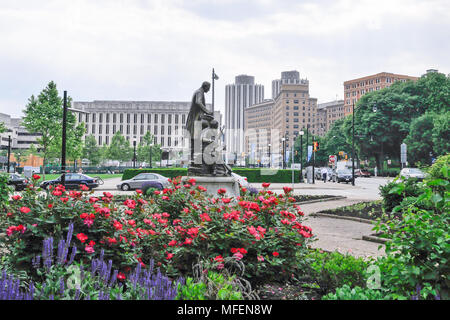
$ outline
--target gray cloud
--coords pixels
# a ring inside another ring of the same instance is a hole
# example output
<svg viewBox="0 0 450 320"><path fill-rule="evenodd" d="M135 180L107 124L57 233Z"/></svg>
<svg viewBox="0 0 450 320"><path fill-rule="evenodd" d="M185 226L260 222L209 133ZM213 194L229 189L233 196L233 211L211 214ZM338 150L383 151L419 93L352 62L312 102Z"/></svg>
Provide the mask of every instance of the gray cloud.
<svg viewBox="0 0 450 320"><path fill-rule="evenodd" d="M233 82L236 75L244 73L254 75L257 82L265 85L266 97L270 97L271 80L279 77L281 71L295 69L310 80L311 94L322 102L343 96L343 81L369 74L385 71L419 76L432 66L446 73L450 72L449 46L450 5L446 0L420 1L399 0L359 1L305 1L285 0L281 1L261 0L244 1L232 0L114 1L108 0L39 1L25 1L0 3L0 112L19 116L31 94L38 94L50 80L56 81L60 90L67 90L75 100L114 99L187 101L195 89L211 76L211 68L215 68L220 77L216 89L216 104L224 110L224 86Z"/></svg>

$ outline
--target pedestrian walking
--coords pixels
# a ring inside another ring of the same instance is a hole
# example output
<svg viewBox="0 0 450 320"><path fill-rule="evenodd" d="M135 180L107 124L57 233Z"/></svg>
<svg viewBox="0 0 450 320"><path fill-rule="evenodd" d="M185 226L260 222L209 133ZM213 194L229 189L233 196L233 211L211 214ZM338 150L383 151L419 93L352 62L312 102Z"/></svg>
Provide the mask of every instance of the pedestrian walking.
<svg viewBox="0 0 450 320"><path fill-rule="evenodd" d="M328 171L326 167L322 168L321 172L322 176L323 182L326 183Z"/></svg>

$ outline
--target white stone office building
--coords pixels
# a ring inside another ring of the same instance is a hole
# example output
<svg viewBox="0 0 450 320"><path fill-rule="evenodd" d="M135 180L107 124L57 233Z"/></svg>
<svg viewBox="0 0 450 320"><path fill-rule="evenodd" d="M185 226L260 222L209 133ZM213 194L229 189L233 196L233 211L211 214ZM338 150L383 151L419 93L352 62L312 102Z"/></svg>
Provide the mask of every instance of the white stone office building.
<svg viewBox="0 0 450 320"><path fill-rule="evenodd" d="M147 101L93 101L91 102L74 102L71 111L76 113L78 123L84 122L86 127L85 137L90 135L94 136L99 146L104 145L110 145L112 138L116 132L120 132L132 145L134 140L139 144L148 131L153 135L155 144L160 144L163 150L175 151L179 151L189 146L189 141L183 136L183 130L190 110L191 102ZM215 111L215 117L221 124L221 115L219 111ZM207 103L207 108L211 110L211 105Z"/></svg>
<svg viewBox="0 0 450 320"><path fill-rule="evenodd" d="M255 84L255 80L253 76L245 75L240 75L235 77L235 83L233 84L226 85L225 91L225 122L226 130L225 135L226 149L226 160L231 161L235 160L236 158L241 159L245 149L244 136L244 124L245 126L244 112L245 108L264 101L264 85Z"/></svg>
<svg viewBox="0 0 450 320"><path fill-rule="evenodd" d="M8 149L9 137L11 137L11 150L25 149L29 149L32 144L35 144L38 148L37 138L41 136L41 134L29 133L26 129L22 124L22 118L14 118L6 114L0 113L0 123L4 124L7 130L3 133L0 133L0 145L2 149Z"/></svg>

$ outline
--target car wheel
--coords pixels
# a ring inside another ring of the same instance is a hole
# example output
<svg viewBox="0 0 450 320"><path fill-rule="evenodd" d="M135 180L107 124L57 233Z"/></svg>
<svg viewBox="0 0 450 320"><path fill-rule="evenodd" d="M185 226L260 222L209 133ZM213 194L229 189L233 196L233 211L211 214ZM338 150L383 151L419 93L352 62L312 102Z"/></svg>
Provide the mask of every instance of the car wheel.
<svg viewBox="0 0 450 320"><path fill-rule="evenodd" d="M129 191L130 190L130 186L128 184L124 184L121 186L121 190L124 191Z"/></svg>

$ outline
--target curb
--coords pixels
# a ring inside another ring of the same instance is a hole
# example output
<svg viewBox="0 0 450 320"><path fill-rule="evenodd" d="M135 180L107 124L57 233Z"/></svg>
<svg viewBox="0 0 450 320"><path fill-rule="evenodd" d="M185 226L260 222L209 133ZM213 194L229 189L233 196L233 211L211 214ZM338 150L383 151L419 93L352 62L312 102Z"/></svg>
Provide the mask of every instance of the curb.
<svg viewBox="0 0 450 320"><path fill-rule="evenodd" d="M335 196L337 197L332 197L328 198L313 200L309 200L298 202L294 203L298 205L302 204L306 204L322 202L332 201L345 199L348 197L342 196Z"/></svg>
<svg viewBox="0 0 450 320"><path fill-rule="evenodd" d="M319 213L311 213L310 216L315 217L324 217L337 219L348 220L364 223L370 224L374 224L377 222L368 219L358 218L357 217L341 216L331 214L327 214L318 212Z"/></svg>
<svg viewBox="0 0 450 320"><path fill-rule="evenodd" d="M390 239L383 238L372 235L368 235L370 236L363 236L362 239L368 241L374 242L382 244L384 244L390 240Z"/></svg>

